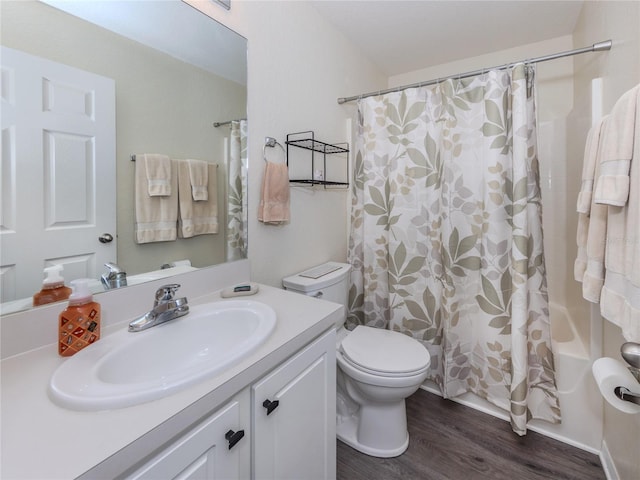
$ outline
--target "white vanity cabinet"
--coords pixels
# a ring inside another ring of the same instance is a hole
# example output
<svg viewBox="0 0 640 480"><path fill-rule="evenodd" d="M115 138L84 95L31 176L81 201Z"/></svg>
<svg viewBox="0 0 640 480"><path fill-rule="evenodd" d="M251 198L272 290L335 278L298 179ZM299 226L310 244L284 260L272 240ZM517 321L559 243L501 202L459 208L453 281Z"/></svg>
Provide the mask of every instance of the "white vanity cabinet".
<svg viewBox="0 0 640 480"><path fill-rule="evenodd" d="M257 382L251 387L253 477L258 480L269 479L331 479L336 477L336 456L335 423L336 393L335 331L331 330Z"/></svg>
<svg viewBox="0 0 640 480"><path fill-rule="evenodd" d="M334 479L336 474L335 405L336 366L335 357L335 330L331 329L265 375L245 388L221 407L217 408L199 424L180 437L126 477L130 479L272 479L276 480L293 479Z"/></svg>
<svg viewBox="0 0 640 480"><path fill-rule="evenodd" d="M191 480L240 479L249 477L250 441L247 434L250 425L249 404L249 388L245 390L215 412L201 423L126 478L134 480L179 479Z"/></svg>

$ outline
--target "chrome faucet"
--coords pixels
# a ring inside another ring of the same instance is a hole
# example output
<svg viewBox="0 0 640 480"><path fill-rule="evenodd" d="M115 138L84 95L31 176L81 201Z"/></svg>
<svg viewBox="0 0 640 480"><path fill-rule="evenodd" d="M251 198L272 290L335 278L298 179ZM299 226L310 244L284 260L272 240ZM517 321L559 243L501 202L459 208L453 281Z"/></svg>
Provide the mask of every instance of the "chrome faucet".
<svg viewBox="0 0 640 480"><path fill-rule="evenodd" d="M101 281L105 289L108 290L122 287L127 286L126 272L122 269L116 263L108 262L103 265L108 268L108 272L101 276Z"/></svg>
<svg viewBox="0 0 640 480"><path fill-rule="evenodd" d="M131 332L138 332L161 324L189 313L189 309L187 297L175 298L175 294L181 285L177 284L169 284L161 287L156 291L154 305L153 309L141 317L131 322L128 329Z"/></svg>

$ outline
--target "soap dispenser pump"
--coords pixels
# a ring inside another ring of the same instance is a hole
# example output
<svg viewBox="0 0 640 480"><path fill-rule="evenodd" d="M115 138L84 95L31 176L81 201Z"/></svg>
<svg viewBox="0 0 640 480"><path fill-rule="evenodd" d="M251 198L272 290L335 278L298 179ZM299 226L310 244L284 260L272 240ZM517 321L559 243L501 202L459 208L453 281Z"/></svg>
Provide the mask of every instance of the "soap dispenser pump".
<svg viewBox="0 0 640 480"><path fill-rule="evenodd" d="M64 280L61 274L63 267L62 265L54 265L44 269L44 271L46 278L44 279L41 291L37 293L33 296L33 306L37 306L55 302L67 299L70 295L72 290L64 285Z"/></svg>
<svg viewBox="0 0 640 480"><path fill-rule="evenodd" d="M101 305L93 301L93 297L88 285L88 279L79 279L71 282L73 291L69 298L68 307L59 314L59 329L58 352L61 356L70 356L96 341L100 338L101 322Z"/></svg>

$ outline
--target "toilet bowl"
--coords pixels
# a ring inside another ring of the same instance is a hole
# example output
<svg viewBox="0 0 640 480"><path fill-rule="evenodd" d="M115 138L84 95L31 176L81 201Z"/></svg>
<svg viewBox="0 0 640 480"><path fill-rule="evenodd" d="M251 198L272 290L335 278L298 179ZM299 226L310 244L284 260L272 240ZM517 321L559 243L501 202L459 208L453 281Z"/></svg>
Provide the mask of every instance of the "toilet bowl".
<svg viewBox="0 0 640 480"><path fill-rule="evenodd" d="M351 332L341 336L342 340L337 347L336 356L338 367L338 375L343 377L338 385L342 384L348 396L353 402L349 408L337 408L337 435L339 439L361 452L378 457L393 457L401 454L408 448L409 438L406 421L405 399L416 391L427 376L430 364L430 357L425 347L415 340L398 332L363 326L358 326Z"/></svg>
<svg viewBox="0 0 640 480"><path fill-rule="evenodd" d="M426 348L417 340L398 332L364 326L358 326L351 332L344 328L344 316L337 324L336 356L337 364L337 417L336 431L338 439L363 453L377 457L392 457L400 455L407 449L409 441L406 420L405 399L416 391L428 375L430 357ZM348 279L350 265L331 262L283 279L283 286L288 290L347 305Z"/></svg>

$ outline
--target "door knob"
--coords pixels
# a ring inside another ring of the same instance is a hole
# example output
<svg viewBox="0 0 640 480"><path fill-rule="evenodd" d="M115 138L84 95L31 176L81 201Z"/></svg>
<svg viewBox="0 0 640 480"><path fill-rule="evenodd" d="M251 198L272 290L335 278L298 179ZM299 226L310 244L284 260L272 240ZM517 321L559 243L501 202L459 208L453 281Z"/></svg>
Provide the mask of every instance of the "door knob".
<svg viewBox="0 0 640 480"><path fill-rule="evenodd" d="M113 241L113 237L112 235L108 233L104 233L98 237L99 242L102 243L109 243Z"/></svg>

